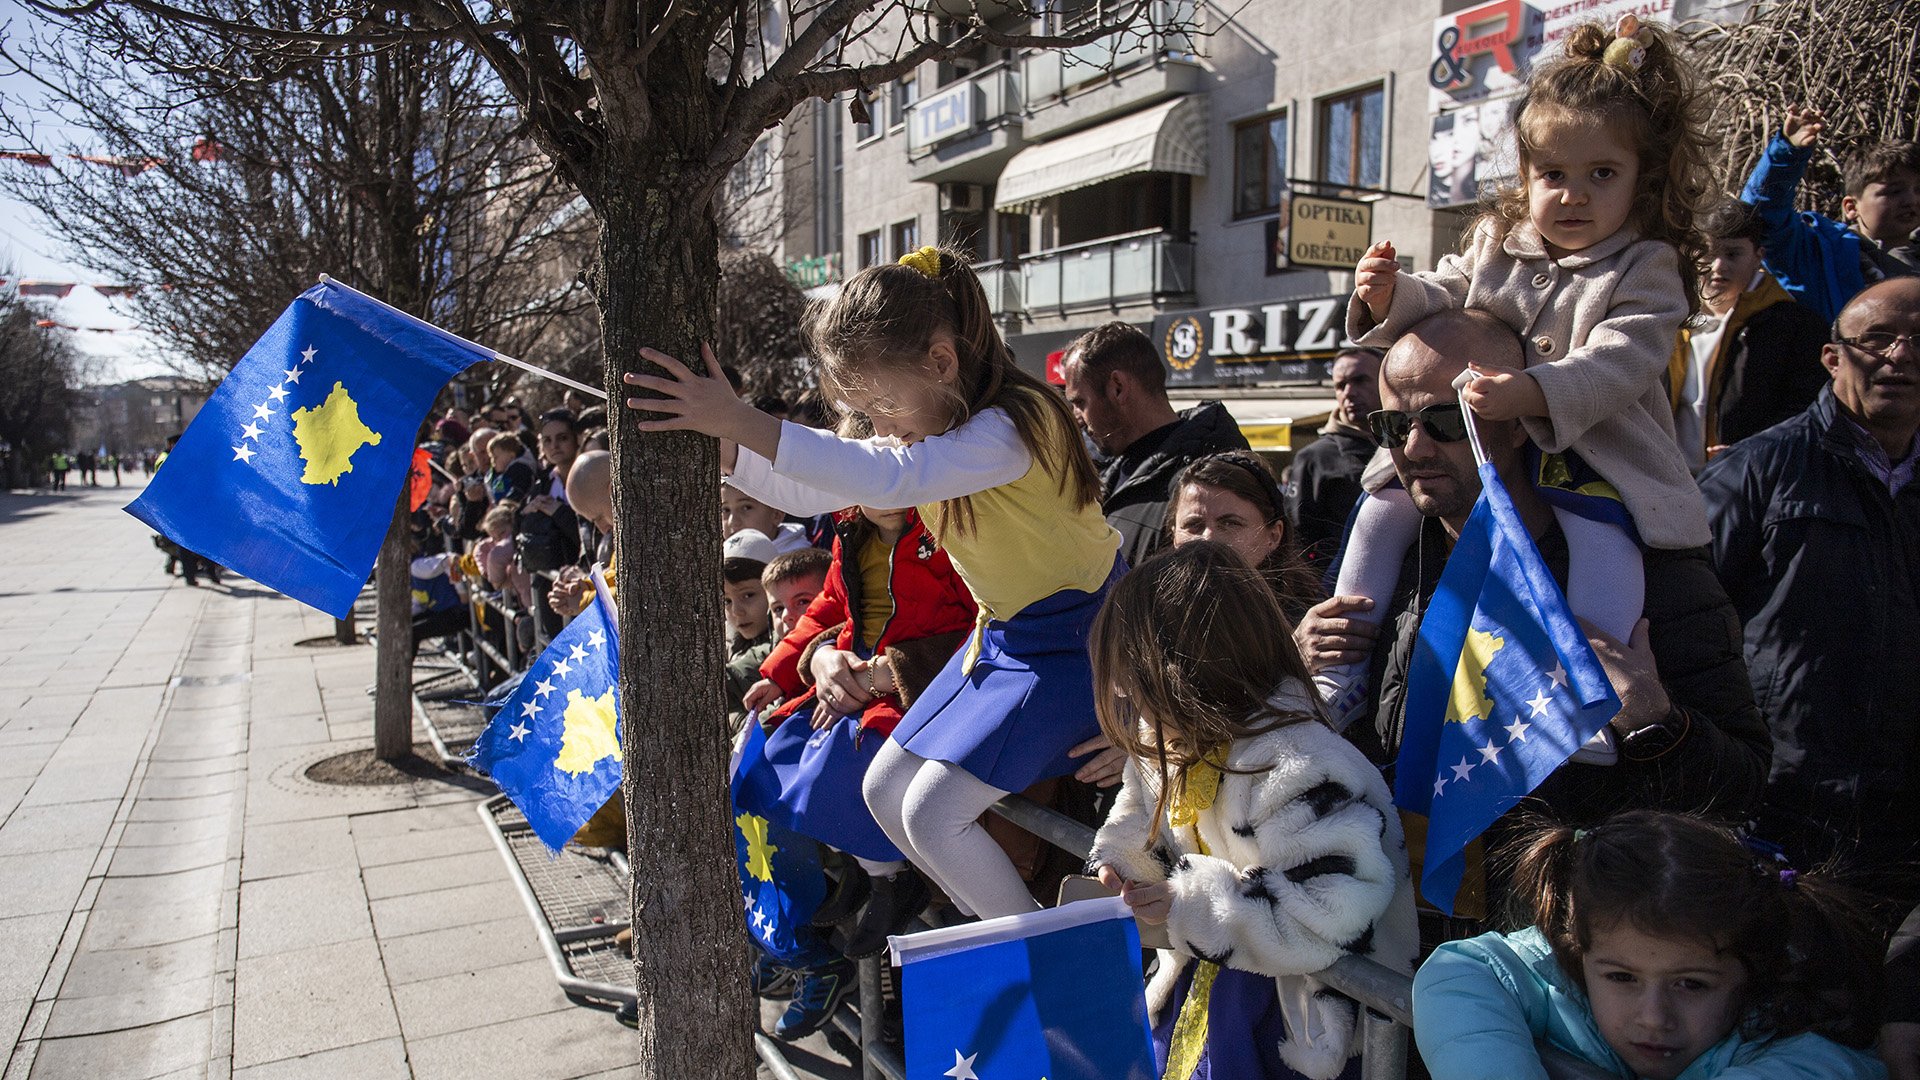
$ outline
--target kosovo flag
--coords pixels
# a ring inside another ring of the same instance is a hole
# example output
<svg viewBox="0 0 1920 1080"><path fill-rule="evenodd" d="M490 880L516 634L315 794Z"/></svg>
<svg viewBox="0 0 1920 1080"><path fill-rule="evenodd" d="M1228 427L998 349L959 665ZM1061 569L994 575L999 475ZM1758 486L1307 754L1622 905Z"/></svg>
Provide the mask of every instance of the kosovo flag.
<svg viewBox="0 0 1920 1080"><path fill-rule="evenodd" d="M763 761L766 736L755 714L749 716L740 746L735 751L730 788L736 843L736 859L747 927L755 942L778 962L797 968L810 968L834 956L809 923L826 894L826 882L816 842L743 808L747 803L760 804L767 794L759 789L770 783L777 785L766 769L755 767Z"/></svg>
<svg viewBox="0 0 1920 1080"><path fill-rule="evenodd" d="M302 293L226 376L129 512L179 545L337 617L346 616L371 571L413 459L414 436L440 390L460 371L496 355L339 284L325 281Z"/></svg>
<svg viewBox="0 0 1920 1080"><path fill-rule="evenodd" d="M1492 465L1479 465L1483 491L1455 545L1422 620L1409 672L1405 731L1395 770L1395 802L1401 809L1428 816L1421 895L1449 915L1464 874L1464 847L1529 793L1613 718L1620 706L1618 698Z"/></svg>
<svg viewBox="0 0 1920 1080"><path fill-rule="evenodd" d="M595 602L573 620L532 664L476 742L467 761L488 775L524 814L533 830L548 847L557 852L610 797L620 784L622 735L617 696L618 662L617 639L605 601L597 595Z"/></svg>
<svg viewBox="0 0 1920 1080"><path fill-rule="evenodd" d="M975 1080L1009 1077L1061 1080L1156 1080L1156 1070L1141 973L1139 932L1129 908L1117 897L1076 902L1057 908L891 938L894 961L901 966L907 1076Z"/></svg>

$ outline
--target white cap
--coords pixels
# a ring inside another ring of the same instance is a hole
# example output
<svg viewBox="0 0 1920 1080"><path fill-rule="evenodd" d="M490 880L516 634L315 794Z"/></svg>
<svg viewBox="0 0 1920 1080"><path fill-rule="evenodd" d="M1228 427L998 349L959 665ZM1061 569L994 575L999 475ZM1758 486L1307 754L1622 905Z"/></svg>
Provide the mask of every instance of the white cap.
<svg viewBox="0 0 1920 1080"><path fill-rule="evenodd" d="M741 558L766 563L774 559L779 553L773 541L761 531L754 529L744 529L726 538L723 547L723 559Z"/></svg>

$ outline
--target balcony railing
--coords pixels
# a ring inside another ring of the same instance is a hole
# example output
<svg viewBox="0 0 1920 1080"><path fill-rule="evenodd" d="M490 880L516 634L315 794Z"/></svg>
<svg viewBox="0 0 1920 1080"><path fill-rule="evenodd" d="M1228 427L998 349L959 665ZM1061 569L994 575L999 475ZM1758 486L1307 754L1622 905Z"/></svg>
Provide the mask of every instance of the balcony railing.
<svg viewBox="0 0 1920 1080"><path fill-rule="evenodd" d="M1036 102L1146 60L1168 56L1188 58L1196 51L1194 43L1197 7L1193 0L1164 0L1149 6L1148 27L1109 35L1073 49L1035 51L1022 58L1027 100Z"/></svg>
<svg viewBox="0 0 1920 1080"><path fill-rule="evenodd" d="M1018 123L1022 104L1019 70L1012 64L995 64L941 89L909 106L907 120L909 157L918 157L940 143L978 133L1008 122Z"/></svg>
<svg viewBox="0 0 1920 1080"><path fill-rule="evenodd" d="M1021 261L1023 310L1103 305L1193 291L1194 248L1190 241L1161 230L1148 230L1040 252Z"/></svg>
<svg viewBox="0 0 1920 1080"><path fill-rule="evenodd" d="M1023 311L1021 269L1017 263L995 262L977 264L974 268L986 294L990 311L997 317Z"/></svg>

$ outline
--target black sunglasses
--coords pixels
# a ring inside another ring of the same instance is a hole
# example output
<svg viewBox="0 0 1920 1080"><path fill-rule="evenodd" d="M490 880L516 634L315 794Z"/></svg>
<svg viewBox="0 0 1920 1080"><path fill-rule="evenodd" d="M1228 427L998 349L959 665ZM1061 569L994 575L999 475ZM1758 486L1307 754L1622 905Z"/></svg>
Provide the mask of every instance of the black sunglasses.
<svg viewBox="0 0 1920 1080"><path fill-rule="evenodd" d="M1458 401L1437 403L1413 413L1396 410L1381 410L1370 413L1368 417L1369 425L1378 443L1385 448L1392 449L1404 446L1416 422L1428 436L1442 443L1459 442L1467 437L1466 421Z"/></svg>

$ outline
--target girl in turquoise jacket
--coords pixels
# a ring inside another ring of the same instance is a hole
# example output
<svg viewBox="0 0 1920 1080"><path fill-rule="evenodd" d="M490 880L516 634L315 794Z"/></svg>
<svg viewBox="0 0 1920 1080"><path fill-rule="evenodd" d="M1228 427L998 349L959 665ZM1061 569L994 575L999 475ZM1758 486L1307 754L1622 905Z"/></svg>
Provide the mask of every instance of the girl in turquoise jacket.
<svg viewBox="0 0 1920 1080"><path fill-rule="evenodd" d="M1869 1051L1876 1028L1878 937L1843 894L1766 853L1756 854L1731 832L1693 816L1639 811L1619 815L1591 831L1545 828L1522 848L1515 875L1516 895L1531 903L1534 925L1513 934L1492 933L1440 946L1415 976L1415 1040L1434 1080L1548 1080L1536 1043L1544 1043L1619 1077L1652 1080L1883 1080L1887 1070Z"/></svg>

